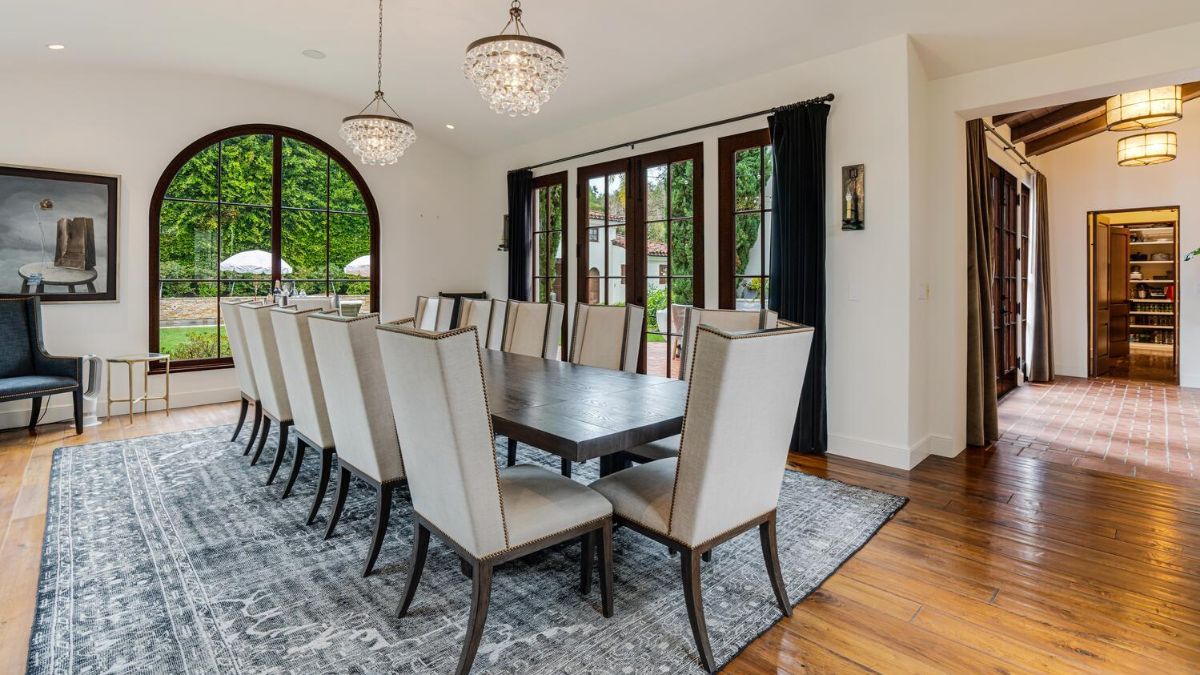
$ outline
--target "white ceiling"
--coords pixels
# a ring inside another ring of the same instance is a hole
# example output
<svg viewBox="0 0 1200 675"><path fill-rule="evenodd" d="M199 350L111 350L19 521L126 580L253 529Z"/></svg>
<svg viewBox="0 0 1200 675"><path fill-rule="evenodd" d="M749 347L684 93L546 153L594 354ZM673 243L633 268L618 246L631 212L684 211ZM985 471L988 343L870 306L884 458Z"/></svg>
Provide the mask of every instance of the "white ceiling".
<svg viewBox="0 0 1200 675"><path fill-rule="evenodd" d="M941 77L1045 55L1200 20L1200 3L1195 0L1143 0L1133 6L1126 0L1009 0L1001 4L976 0L642 0L525 0L525 22L534 35L557 42L567 54L570 71L564 85L536 117L512 119L491 113L459 71L464 49L472 39L497 32L507 17L507 0L385 0L386 22L384 88L391 103L424 134L478 155L675 98L692 92L903 33L913 34L930 77ZM233 76L306 89L346 100L348 115L366 103L374 87L376 3L369 0L0 0L0 61L7 68L54 63L176 70ZM325 60L313 60L300 55L308 47L326 52ZM47 43L64 43L68 49L52 53Z"/></svg>

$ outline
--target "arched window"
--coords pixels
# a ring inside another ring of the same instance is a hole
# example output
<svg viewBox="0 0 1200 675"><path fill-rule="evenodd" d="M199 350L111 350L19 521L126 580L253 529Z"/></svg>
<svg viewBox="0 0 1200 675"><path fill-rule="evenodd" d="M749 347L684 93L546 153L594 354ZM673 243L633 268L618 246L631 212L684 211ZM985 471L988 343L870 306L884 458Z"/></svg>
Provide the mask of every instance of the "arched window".
<svg viewBox="0 0 1200 675"><path fill-rule="evenodd" d="M231 361L221 313L221 299L269 296L277 284L292 293L311 296L339 294L364 300L372 308L378 307L378 265L347 265L359 259L378 260L378 211L364 180L352 164L333 147L309 134L279 125L246 125L226 128L195 141L176 156L161 177L150 202L150 350L172 354L172 369L198 369L227 366Z"/></svg>

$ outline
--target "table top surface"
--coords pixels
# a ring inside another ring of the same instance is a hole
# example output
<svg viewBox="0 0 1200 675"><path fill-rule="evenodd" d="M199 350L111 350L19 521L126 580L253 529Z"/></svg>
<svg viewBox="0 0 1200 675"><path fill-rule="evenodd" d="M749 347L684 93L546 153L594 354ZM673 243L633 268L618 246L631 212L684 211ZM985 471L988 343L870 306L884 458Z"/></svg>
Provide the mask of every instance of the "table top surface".
<svg viewBox="0 0 1200 675"><path fill-rule="evenodd" d="M169 354L161 353L143 353L141 354L135 354L116 356L107 358L108 362L129 363L137 363L170 360Z"/></svg>
<svg viewBox="0 0 1200 675"><path fill-rule="evenodd" d="M480 350L495 431L573 461L582 461L611 454L677 434L681 431L688 386L686 382L662 377L623 372L489 350Z"/></svg>
<svg viewBox="0 0 1200 675"><path fill-rule="evenodd" d="M25 264L19 268L18 273L21 277L27 279L35 274L43 274L43 283L48 285L63 284L67 285L80 284L95 280L99 273L94 269L89 270L61 267L56 266L50 263L38 263Z"/></svg>

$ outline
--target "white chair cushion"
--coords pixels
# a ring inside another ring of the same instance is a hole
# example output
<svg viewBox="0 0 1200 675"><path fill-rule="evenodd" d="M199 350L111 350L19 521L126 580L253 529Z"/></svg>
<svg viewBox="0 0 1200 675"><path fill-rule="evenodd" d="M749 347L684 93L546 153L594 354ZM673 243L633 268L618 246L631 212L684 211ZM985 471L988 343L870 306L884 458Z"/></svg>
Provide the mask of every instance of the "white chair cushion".
<svg viewBox="0 0 1200 675"><path fill-rule="evenodd" d="M677 457L679 452L681 438L680 434L651 442L631 449L627 451L648 461Z"/></svg>
<svg viewBox="0 0 1200 675"><path fill-rule="evenodd" d="M594 482L590 485L591 489L604 496L611 504L615 514L665 535L669 533L669 522L675 478L678 462L675 457L651 462L615 473Z"/></svg>
<svg viewBox="0 0 1200 675"><path fill-rule="evenodd" d="M611 515L613 507L604 496L570 479L533 465L519 465L500 471L500 489L509 538L509 547L514 548Z"/></svg>

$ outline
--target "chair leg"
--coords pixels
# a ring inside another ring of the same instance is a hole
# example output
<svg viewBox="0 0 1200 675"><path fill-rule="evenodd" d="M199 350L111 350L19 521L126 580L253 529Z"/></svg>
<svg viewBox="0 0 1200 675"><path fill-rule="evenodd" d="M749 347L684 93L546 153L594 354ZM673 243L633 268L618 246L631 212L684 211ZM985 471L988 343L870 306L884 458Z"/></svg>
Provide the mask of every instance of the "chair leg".
<svg viewBox="0 0 1200 675"><path fill-rule="evenodd" d="M599 532L600 543L599 562L602 608L603 614L607 619L613 616L613 563L612 540L612 522L606 520Z"/></svg>
<svg viewBox="0 0 1200 675"><path fill-rule="evenodd" d="M695 550L685 549L681 552L681 561L682 577L686 606L693 635L699 654L702 666L710 673L716 672L708 635L704 613L700 582L700 555Z"/></svg>
<svg viewBox="0 0 1200 675"><path fill-rule="evenodd" d="M83 434L83 394L82 385L72 392L74 415L75 430L77 435Z"/></svg>
<svg viewBox="0 0 1200 675"><path fill-rule="evenodd" d="M517 444L515 440L510 437L507 441L507 466L511 467L515 465L517 460Z"/></svg>
<svg viewBox="0 0 1200 675"><path fill-rule="evenodd" d="M256 402L253 423L249 438L243 456L248 455L258 436L263 418L261 404Z"/></svg>
<svg viewBox="0 0 1200 675"><path fill-rule="evenodd" d="M281 422L279 426L279 441L277 445L277 451L273 460L271 470L265 484L268 485L272 484L283 462L288 445L288 432L293 423L290 422Z"/></svg>
<svg viewBox="0 0 1200 675"><path fill-rule="evenodd" d="M402 599L399 607L398 614L401 618L405 616L414 597L421 577L427 554L430 532L425 526L418 522L414 522L414 540L407 581Z"/></svg>
<svg viewBox="0 0 1200 675"><path fill-rule="evenodd" d="M315 521L325 494L331 473L332 461L334 449L322 449L321 470L319 481L313 503L305 525L310 525Z"/></svg>
<svg viewBox="0 0 1200 675"><path fill-rule="evenodd" d="M378 487L374 531L368 555L362 576L366 577L370 575L381 549L389 521L392 501L393 487L388 485Z"/></svg>
<svg viewBox="0 0 1200 675"><path fill-rule="evenodd" d="M712 558L712 551L711 549L705 552L701 557L702 561L708 563L706 562L711 562Z"/></svg>
<svg viewBox="0 0 1200 675"><path fill-rule="evenodd" d="M285 499L289 496L300 471L301 466L305 452L306 444L303 440L297 437L296 449L293 458L289 477L280 499Z"/></svg>
<svg viewBox="0 0 1200 675"><path fill-rule="evenodd" d="M593 573L593 563L595 556L595 531L591 531L581 536L581 573L580 594L587 595L590 593Z"/></svg>
<svg viewBox="0 0 1200 675"><path fill-rule="evenodd" d="M470 616L462 653L456 671L456 675L465 675L470 672L482 635L487 615L490 597L492 574L492 565L483 561L477 561L474 566L472 580L472 599Z"/></svg>
<svg viewBox="0 0 1200 675"><path fill-rule="evenodd" d="M339 468L338 482L336 490L334 507L328 522L326 530L324 535L324 539L329 539L333 532L343 510L347 495L348 489L348 485L351 480L351 474L349 470L344 468Z"/></svg>
<svg viewBox="0 0 1200 675"><path fill-rule="evenodd" d="M241 401L238 421L230 442L236 441L237 438L243 426L247 415L249 404L248 400L242 397Z"/></svg>
<svg viewBox="0 0 1200 675"><path fill-rule="evenodd" d="M572 474L572 465L571 461L566 459L561 459L561 465L560 469L561 471L561 475L567 478L571 478Z"/></svg>
<svg viewBox="0 0 1200 675"><path fill-rule="evenodd" d="M251 466L256 465L259 460L266 443L268 437L271 424L271 418L263 416L257 447L251 461Z"/></svg>
<svg viewBox="0 0 1200 675"><path fill-rule="evenodd" d="M781 570L778 556L775 518L772 514L765 523L761 523L759 527L761 545L768 574L779 606L784 615L789 617L793 614Z"/></svg>
<svg viewBox="0 0 1200 675"><path fill-rule="evenodd" d="M32 402L31 413L28 427L31 431L36 427L40 414L43 400L42 397L33 397Z"/></svg>

